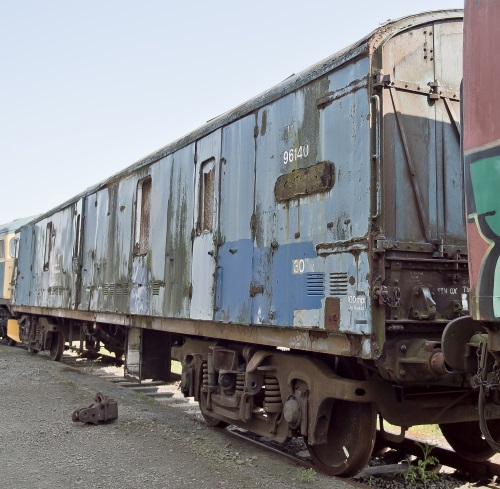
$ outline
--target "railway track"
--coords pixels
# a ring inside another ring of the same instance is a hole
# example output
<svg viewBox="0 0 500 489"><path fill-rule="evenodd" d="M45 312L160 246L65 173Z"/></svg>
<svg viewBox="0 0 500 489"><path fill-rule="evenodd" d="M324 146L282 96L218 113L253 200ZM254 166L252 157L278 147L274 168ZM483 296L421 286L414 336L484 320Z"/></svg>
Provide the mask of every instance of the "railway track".
<svg viewBox="0 0 500 489"><path fill-rule="evenodd" d="M72 352L65 352L61 360L65 365L81 370L133 392L140 398L146 398L177 409L194 420L205 423L197 402L190 398L185 398L179 388L179 382L147 381L138 382L124 377L123 367L114 365L116 361L113 357L100 356L99 361L89 358L83 358ZM418 457L422 455L422 451L417 443L423 441L410 438L406 438L400 443L391 442L377 437L377 444L381 452L390 450L389 457L377 457L377 465L367 467L356 477L350 480L357 487L391 487L386 485L377 485L376 481L378 477L386 479L406 471L411 456ZM475 463L463 459L452 451L439 446L432 446L432 455L439 460L440 465L447 467L448 479L453 468L457 473L457 485L448 484L435 487L461 487L465 477L470 481L480 481L488 486L475 485L474 487L500 488L496 481L500 479L500 464L491 462ZM254 444L292 460L297 464L307 469L316 469L311 461L304 442L297 438L286 444L278 444L262 437L253 434L239 427L231 426L225 429L233 436ZM369 485L359 481L369 481ZM416 487L414 483L407 486Z"/></svg>

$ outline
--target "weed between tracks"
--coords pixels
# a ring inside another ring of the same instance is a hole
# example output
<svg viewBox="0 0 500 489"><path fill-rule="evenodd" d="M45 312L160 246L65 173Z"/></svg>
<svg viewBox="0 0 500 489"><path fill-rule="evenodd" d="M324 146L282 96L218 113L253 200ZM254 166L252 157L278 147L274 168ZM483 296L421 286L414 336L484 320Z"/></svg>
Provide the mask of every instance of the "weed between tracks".
<svg viewBox="0 0 500 489"><path fill-rule="evenodd" d="M304 469L306 468L300 468L298 469L297 470L297 475L296 479L301 483L311 483L315 482L316 478L316 473L314 469L312 468Z"/></svg>
<svg viewBox="0 0 500 489"><path fill-rule="evenodd" d="M150 404L156 404L157 401L153 398L146 395L148 394L138 392L140 393L138 393L135 394L135 399L138 401L144 401Z"/></svg>
<svg viewBox="0 0 500 489"><path fill-rule="evenodd" d="M417 460L415 464L408 460L408 470L404 477L407 482L414 483L420 481L424 482L438 479L438 477L432 469L438 465L439 463L438 459L430 454L433 448L426 443L415 442L422 451L422 457Z"/></svg>

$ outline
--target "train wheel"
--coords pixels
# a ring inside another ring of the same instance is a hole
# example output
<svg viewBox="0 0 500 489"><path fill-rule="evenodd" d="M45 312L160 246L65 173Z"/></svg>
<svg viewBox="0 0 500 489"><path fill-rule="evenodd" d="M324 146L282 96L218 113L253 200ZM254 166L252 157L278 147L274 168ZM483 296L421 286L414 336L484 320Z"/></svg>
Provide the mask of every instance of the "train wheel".
<svg viewBox="0 0 500 489"><path fill-rule="evenodd" d="M14 346L18 343L16 341L8 337L7 338L7 342L8 346Z"/></svg>
<svg viewBox="0 0 500 489"><path fill-rule="evenodd" d="M327 434L327 442L322 444L311 445L306 442L310 455L318 469L331 475L348 477L356 474L366 466L372 453L376 436L376 411L373 404L334 400L331 403L331 414ZM356 375L351 365L345 359L339 359L337 374L347 378L361 378L361 375Z"/></svg>
<svg viewBox="0 0 500 489"><path fill-rule="evenodd" d="M62 332L53 332L52 335L52 341L49 353L50 358L54 361L58 361L61 359L64 349L65 344L65 340L64 336Z"/></svg>
<svg viewBox="0 0 500 489"><path fill-rule="evenodd" d="M441 432L454 451L465 459L475 462L482 462L487 460L497 453L483 438L478 421L475 422L463 422L444 424L440 425ZM488 427L492 436L496 441L500 440L500 420L488 420Z"/></svg>
<svg viewBox="0 0 500 489"><path fill-rule="evenodd" d="M327 442L319 445L307 445L310 455L318 469L331 475L353 476L366 466L372 453L376 432L376 412L372 404L343 401L336 401L332 408L330 422L327 433Z"/></svg>
<svg viewBox="0 0 500 489"><path fill-rule="evenodd" d="M210 415L206 408L206 404L207 394L201 391L200 390L199 400L199 404L200 410L204 419L208 425L212 427L225 428L230 424L218 419Z"/></svg>

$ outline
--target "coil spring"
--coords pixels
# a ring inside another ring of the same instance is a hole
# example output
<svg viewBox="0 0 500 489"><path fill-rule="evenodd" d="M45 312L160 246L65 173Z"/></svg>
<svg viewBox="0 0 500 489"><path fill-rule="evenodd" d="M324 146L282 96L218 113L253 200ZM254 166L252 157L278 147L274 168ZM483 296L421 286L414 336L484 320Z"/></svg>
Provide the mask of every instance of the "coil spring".
<svg viewBox="0 0 500 489"><path fill-rule="evenodd" d="M236 392L240 392L242 393L244 392L245 382L245 373L243 372L239 372L241 373L237 373L236 378L236 382L235 386Z"/></svg>
<svg viewBox="0 0 500 489"><path fill-rule="evenodd" d="M264 400L264 409L269 412L277 412L281 411L282 407L281 393L278 379L274 376L266 375L264 381L264 391L265 395Z"/></svg>
<svg viewBox="0 0 500 489"><path fill-rule="evenodd" d="M205 390L208 388L208 364L207 362L203 362L202 365L202 389Z"/></svg>

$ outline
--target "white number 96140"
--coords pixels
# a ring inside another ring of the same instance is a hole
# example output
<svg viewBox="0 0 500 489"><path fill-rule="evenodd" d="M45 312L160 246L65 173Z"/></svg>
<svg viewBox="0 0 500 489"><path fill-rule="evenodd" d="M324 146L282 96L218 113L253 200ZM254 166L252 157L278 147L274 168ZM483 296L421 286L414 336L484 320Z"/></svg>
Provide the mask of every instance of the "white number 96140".
<svg viewBox="0 0 500 489"><path fill-rule="evenodd" d="M293 148L285 151L283 154L283 162L285 165L299 159L307 157L309 153L309 146L308 144L302 145L297 148Z"/></svg>

